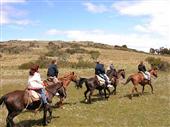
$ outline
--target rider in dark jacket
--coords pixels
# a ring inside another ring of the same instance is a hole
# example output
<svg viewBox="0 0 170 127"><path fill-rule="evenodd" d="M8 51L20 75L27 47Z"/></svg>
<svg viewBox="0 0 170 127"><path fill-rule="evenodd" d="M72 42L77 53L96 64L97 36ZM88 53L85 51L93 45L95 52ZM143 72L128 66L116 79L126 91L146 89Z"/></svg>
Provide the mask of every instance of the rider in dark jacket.
<svg viewBox="0 0 170 127"><path fill-rule="evenodd" d="M141 61L141 62L138 66L138 70L144 72L145 73L146 72L146 68L144 64L143 65L143 61Z"/></svg>
<svg viewBox="0 0 170 127"><path fill-rule="evenodd" d="M95 70L95 74L99 76L105 80L106 85L108 85L110 81L109 80L109 79L105 73L104 65L99 63L99 61L97 61L96 64Z"/></svg>
<svg viewBox="0 0 170 127"><path fill-rule="evenodd" d="M58 81L57 76L58 78L58 74L57 61L56 60L52 60L52 61L48 68L47 75L48 78L52 78L55 83L59 82Z"/></svg>
<svg viewBox="0 0 170 127"><path fill-rule="evenodd" d="M138 68L139 72L143 72L146 76L147 74L147 78L145 79L150 80L150 74L146 69L145 64L144 66L143 62L142 60L138 66Z"/></svg>

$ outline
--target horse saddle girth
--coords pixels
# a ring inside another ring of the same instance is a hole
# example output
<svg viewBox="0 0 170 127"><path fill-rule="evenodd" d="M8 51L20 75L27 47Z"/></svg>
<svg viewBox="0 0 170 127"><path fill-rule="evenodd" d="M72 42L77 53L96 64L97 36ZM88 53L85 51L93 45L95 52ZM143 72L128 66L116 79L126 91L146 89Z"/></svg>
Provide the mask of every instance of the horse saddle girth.
<svg viewBox="0 0 170 127"><path fill-rule="evenodd" d="M33 90L26 89L24 95L24 100L25 104L29 105L30 104L35 101L41 100L40 99L41 95L35 91Z"/></svg>

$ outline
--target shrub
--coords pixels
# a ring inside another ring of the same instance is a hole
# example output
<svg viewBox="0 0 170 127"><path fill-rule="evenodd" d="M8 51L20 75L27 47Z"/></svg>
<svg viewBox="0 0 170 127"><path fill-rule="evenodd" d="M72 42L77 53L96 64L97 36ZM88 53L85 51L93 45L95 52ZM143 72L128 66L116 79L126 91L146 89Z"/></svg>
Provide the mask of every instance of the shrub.
<svg viewBox="0 0 170 127"><path fill-rule="evenodd" d="M37 64L41 67L39 68L47 68L48 64L50 63L52 59L50 59L44 56L40 56L38 60L29 62L27 63L21 64L19 67L19 69L29 69L33 64Z"/></svg>
<svg viewBox="0 0 170 127"><path fill-rule="evenodd" d="M4 53L13 54L18 54L22 52L30 51L30 49L28 47L24 46L11 46L13 47L9 46L11 47L4 46L3 48L0 48L0 52Z"/></svg>
<svg viewBox="0 0 170 127"><path fill-rule="evenodd" d="M88 53L88 51L82 48L78 47L75 48L67 49L66 48L66 52L70 54L81 53Z"/></svg>
<svg viewBox="0 0 170 127"><path fill-rule="evenodd" d="M89 54L90 54L92 59L95 60L97 60L100 55L100 52L98 51L90 51Z"/></svg>
<svg viewBox="0 0 170 127"><path fill-rule="evenodd" d="M152 66L150 67L154 67L155 69L155 67L162 71L166 71L170 69L170 65L167 61L163 61L159 58L149 57L148 56L145 60Z"/></svg>
<svg viewBox="0 0 170 127"><path fill-rule="evenodd" d="M47 56L52 56L50 57L58 56L62 55L64 52L65 51L59 50L55 45L54 47L50 49L48 53L44 54Z"/></svg>

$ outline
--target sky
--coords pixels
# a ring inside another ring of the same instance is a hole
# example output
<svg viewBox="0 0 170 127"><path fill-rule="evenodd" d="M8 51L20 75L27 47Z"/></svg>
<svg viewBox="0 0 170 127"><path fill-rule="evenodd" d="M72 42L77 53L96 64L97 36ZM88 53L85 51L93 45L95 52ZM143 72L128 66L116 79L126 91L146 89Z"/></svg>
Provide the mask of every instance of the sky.
<svg viewBox="0 0 170 127"><path fill-rule="evenodd" d="M1 7L0 12L1 41L16 40L53 40L76 41L93 41L95 42L113 45L122 45L126 44L128 47L144 51L149 51L150 47L155 48L165 47L170 48L170 0L0 0Z"/></svg>

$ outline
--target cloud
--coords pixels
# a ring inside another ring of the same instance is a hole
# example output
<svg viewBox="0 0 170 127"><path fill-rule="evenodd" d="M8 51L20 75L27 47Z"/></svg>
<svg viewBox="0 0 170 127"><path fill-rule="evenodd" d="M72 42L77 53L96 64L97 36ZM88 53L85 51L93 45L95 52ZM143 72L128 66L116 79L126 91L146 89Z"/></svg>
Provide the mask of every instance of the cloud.
<svg viewBox="0 0 170 127"><path fill-rule="evenodd" d="M16 3L17 3L17 4L26 2L26 0L2 0L2 4L1 7L2 7L0 11L1 18L0 23L2 25L6 25L4 24L8 25L10 24L21 25L25 25L32 24L34 23L30 20L26 18L24 17L26 17L28 12L27 11L18 9L12 6L11 4Z"/></svg>
<svg viewBox="0 0 170 127"><path fill-rule="evenodd" d="M118 34L101 30L97 29L98 30L85 31L87 30L81 31L83 30L68 30L64 31L55 29L51 29L47 31L46 34L55 36L58 35L64 35L66 39L70 40L81 41L91 41L103 43L111 45L122 45L126 44L128 47L138 49L138 50L149 51L149 50L151 47L156 48L158 48L162 46L169 46L170 48L170 44L168 43L164 43L166 44L162 45L162 42L165 42L166 40L162 38L155 37L153 38L152 36L145 34L133 34L135 33L129 34Z"/></svg>
<svg viewBox="0 0 170 127"><path fill-rule="evenodd" d="M136 17L143 16L147 16L149 20L145 23L143 24L139 24L135 26L134 25L134 29L140 32L153 33L157 34L166 38L170 35L170 18L169 20L170 12L170 7L169 9L170 1L163 0L161 1L148 0L150 1L142 0L144 1L133 2L129 2L125 1L121 2L117 2L112 5L112 7L118 11L121 15L124 15Z"/></svg>
<svg viewBox="0 0 170 127"><path fill-rule="evenodd" d="M23 3L27 1L25 0L1 0L1 2L0 0L1 4L10 3Z"/></svg>
<svg viewBox="0 0 170 127"><path fill-rule="evenodd" d="M87 2L83 4L89 12L96 13L101 13L109 11L108 10L106 6L102 5L96 5L89 2Z"/></svg>

